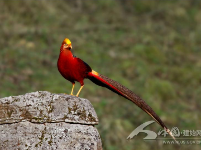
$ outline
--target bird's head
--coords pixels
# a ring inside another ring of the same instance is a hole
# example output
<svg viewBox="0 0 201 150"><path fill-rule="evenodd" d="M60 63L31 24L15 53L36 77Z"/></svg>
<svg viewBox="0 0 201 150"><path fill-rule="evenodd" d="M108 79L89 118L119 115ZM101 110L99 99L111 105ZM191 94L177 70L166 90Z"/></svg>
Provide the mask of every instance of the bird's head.
<svg viewBox="0 0 201 150"><path fill-rule="evenodd" d="M71 41L67 38L65 38L62 43L62 44L61 48L64 49L66 49L71 50L72 48Z"/></svg>

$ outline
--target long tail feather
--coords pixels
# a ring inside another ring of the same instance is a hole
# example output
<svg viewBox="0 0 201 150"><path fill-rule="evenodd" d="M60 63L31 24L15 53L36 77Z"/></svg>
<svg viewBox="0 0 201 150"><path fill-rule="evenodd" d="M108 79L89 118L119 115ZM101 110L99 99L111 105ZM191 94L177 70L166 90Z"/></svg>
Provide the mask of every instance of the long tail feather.
<svg viewBox="0 0 201 150"><path fill-rule="evenodd" d="M149 115L160 125L166 130L173 139L177 142L175 138L171 132L165 125L159 117L148 104L138 96L130 90L117 82L109 78L94 71L93 71L88 74L88 78L93 82L98 85L101 86L105 87L118 94L133 102L134 103L143 110Z"/></svg>

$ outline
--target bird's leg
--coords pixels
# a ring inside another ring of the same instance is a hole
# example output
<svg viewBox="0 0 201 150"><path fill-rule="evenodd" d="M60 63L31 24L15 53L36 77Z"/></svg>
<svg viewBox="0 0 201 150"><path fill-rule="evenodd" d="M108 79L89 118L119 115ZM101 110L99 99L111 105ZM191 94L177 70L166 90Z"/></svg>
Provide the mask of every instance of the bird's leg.
<svg viewBox="0 0 201 150"><path fill-rule="evenodd" d="M75 83L73 83L73 88L72 86L71 94L69 95L73 95L73 91L75 86Z"/></svg>
<svg viewBox="0 0 201 150"><path fill-rule="evenodd" d="M81 91L84 86L85 85L82 85L79 90L76 96L78 97Z"/></svg>

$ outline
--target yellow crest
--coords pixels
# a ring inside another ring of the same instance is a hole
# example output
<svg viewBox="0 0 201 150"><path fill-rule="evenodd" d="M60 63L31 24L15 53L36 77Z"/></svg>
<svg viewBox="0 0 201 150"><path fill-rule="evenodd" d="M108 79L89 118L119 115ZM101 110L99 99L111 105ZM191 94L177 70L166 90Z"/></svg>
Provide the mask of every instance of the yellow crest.
<svg viewBox="0 0 201 150"><path fill-rule="evenodd" d="M71 45L71 41L67 38L65 38L63 42L64 43L68 45Z"/></svg>

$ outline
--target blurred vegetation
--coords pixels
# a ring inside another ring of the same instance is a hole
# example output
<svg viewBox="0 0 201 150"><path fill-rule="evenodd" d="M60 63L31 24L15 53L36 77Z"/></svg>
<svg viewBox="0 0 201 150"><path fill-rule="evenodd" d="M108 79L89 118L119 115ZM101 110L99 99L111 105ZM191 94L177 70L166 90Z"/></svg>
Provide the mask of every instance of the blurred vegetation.
<svg viewBox="0 0 201 150"><path fill-rule="evenodd" d="M0 33L0 97L23 94L29 92L44 90L56 93L69 93L72 85L61 76L57 70L56 64L59 54L59 50L61 43L66 36L72 41L74 55L82 59L90 65L94 70L111 78L121 83L142 97L156 112L166 124L170 128L176 126L181 130L185 129L200 130L201 120L200 116L201 102L201 24L201 2L197 0L191 1L161 1L157 0L149 1L136 1L122 0L116 1L110 0L106 1L83 1L79 0L69 1L0 1L0 26L1 24ZM95 108L100 121L98 127L105 150L121 150L142 149L146 150L150 149L163 148L164 150L175 149L200 149L200 145L184 145L179 147L175 145L164 145L159 141L143 141L144 134L131 140L126 140L127 136L139 125L152 119L147 114L130 102L106 89L97 86L86 79L85 87L79 96L89 99ZM162 128L156 124L147 127L157 132ZM76 91L81 86L76 83Z"/></svg>

